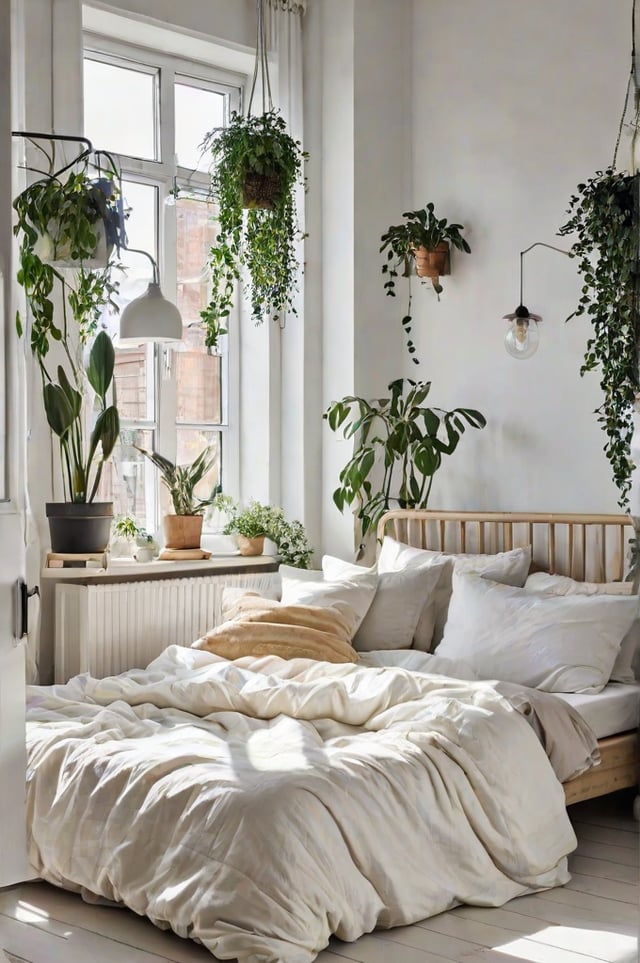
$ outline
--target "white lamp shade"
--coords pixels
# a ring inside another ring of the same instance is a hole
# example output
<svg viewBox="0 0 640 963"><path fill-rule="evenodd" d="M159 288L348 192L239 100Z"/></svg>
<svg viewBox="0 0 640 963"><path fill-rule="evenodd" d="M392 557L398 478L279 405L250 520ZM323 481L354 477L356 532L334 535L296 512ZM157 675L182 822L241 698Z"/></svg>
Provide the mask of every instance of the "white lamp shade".
<svg viewBox="0 0 640 963"><path fill-rule="evenodd" d="M136 298L125 307L120 316L119 336L118 343L122 345L134 345L151 342L161 342L180 341L183 335L182 320L177 307L163 296L159 284L152 282L145 293Z"/></svg>

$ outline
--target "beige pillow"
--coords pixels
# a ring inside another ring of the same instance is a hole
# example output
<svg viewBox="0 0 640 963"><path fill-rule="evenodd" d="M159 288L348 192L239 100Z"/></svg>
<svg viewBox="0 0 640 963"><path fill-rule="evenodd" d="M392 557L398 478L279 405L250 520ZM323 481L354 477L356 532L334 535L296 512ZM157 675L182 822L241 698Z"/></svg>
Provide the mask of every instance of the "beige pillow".
<svg viewBox="0 0 640 963"><path fill-rule="evenodd" d="M328 606L285 605L249 592L227 605L228 620L195 642L192 647L208 651L230 660L250 656L257 657L274 655L284 659L303 658L336 663L356 662L358 657L350 642L354 629L355 616L347 609L339 609Z"/></svg>
<svg viewBox="0 0 640 963"><path fill-rule="evenodd" d="M527 590L554 596L577 595L598 595L627 596L632 594L632 582L597 583L591 582L579 582L567 576L553 575L542 571L529 576L525 584ZM614 682L633 683L640 677L640 619L636 619L623 639L609 679Z"/></svg>
<svg viewBox="0 0 640 963"><path fill-rule="evenodd" d="M442 639L452 592L452 572L476 573L494 581L520 588L525 584L531 561L531 547L529 546L491 555L483 554L452 554L415 548L385 535L378 560L378 572L401 571L410 568L437 565L441 567L440 575L432 594L426 599L414 634L413 647L422 651L432 651Z"/></svg>

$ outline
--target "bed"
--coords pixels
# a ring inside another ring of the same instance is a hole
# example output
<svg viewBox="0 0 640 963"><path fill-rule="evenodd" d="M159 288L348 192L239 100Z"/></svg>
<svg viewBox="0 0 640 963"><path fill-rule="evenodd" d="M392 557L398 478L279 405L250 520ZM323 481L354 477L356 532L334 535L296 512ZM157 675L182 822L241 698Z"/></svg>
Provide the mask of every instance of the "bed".
<svg viewBox="0 0 640 963"><path fill-rule="evenodd" d="M577 845L565 806L570 801L635 783L632 735L601 740L606 778L598 782L595 769L566 783L559 772L588 770L597 752L594 736L578 711L547 693L527 696L499 683L479 681L452 662L424 652L369 652L353 663L262 655L228 659L205 649L173 645L146 668L103 679L79 676L64 685L29 689L27 791L31 861L40 878L86 896L125 905L183 936L199 940L219 958L256 963L310 963L334 934L348 942L375 928L409 924L462 903L494 907L523 894L567 883L567 856ZM464 516L439 513L392 513L384 518L380 530L417 545L492 551L528 538L540 563L541 530L547 541L545 567L556 567L564 545L590 575L595 565L608 579L621 573L626 519L568 522L557 516ZM559 764L548 744L567 744Z"/></svg>
<svg viewBox="0 0 640 963"><path fill-rule="evenodd" d="M394 510L384 515L379 523L377 537L380 543L386 534L415 547L449 552L476 553L508 551L521 545L532 545L532 568L584 581L611 582L624 580L628 540L634 531L628 516L609 515L470 512L423 510ZM567 805L625 788L638 786L639 776L638 719L640 714L640 687L612 685L600 695L566 698L588 718L594 704L598 704L600 718L621 718L622 729L599 739L601 764L564 784Z"/></svg>

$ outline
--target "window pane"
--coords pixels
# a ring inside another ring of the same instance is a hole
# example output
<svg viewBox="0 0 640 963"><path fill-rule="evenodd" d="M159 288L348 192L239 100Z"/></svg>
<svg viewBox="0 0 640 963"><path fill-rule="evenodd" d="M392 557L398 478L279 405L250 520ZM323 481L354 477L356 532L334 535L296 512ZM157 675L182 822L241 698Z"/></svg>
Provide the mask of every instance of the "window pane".
<svg viewBox="0 0 640 963"><path fill-rule="evenodd" d="M177 390L177 408L176 419L177 423L198 424L222 424L221 381L221 359L219 355L209 353L204 345L204 334L200 328L185 328L183 340L177 348L175 355Z"/></svg>
<svg viewBox="0 0 640 963"><path fill-rule="evenodd" d="M148 159L156 159L156 93L157 73L150 73L85 58L84 63L84 133L96 147L116 153Z"/></svg>
<svg viewBox="0 0 640 963"><path fill-rule="evenodd" d="M208 263L209 252L215 241L217 231L214 219L214 204L193 198L179 197L176 204L177 230L177 305L185 324L200 323L200 312L208 303L210 286Z"/></svg>
<svg viewBox="0 0 640 963"><path fill-rule="evenodd" d="M152 344L131 348L117 348L116 353L115 375L118 407L121 419L131 421L154 421L153 348Z"/></svg>
<svg viewBox="0 0 640 963"><path fill-rule="evenodd" d="M175 83L175 152L179 166L205 171L209 169L210 157L207 151L203 156L200 146L206 134L214 128L223 126L225 118L225 95L185 84Z"/></svg>
<svg viewBox="0 0 640 963"><path fill-rule="evenodd" d="M179 198L177 204L177 252L178 306L185 324L183 340L175 350L177 408L176 422L191 423L221 424L223 418L221 385L222 365L220 356L209 353L204 344L204 333L199 323L200 312L206 305L209 295L209 277L206 265L208 252L215 239L215 224L213 220L213 204L190 198Z"/></svg>
<svg viewBox="0 0 640 963"><path fill-rule="evenodd" d="M139 524L154 535L156 522L156 471L149 460L136 450L135 445L148 449L153 449L154 431L123 427L120 440L114 451L112 458L104 467L98 498L99 500L114 501L114 515L133 515Z"/></svg>

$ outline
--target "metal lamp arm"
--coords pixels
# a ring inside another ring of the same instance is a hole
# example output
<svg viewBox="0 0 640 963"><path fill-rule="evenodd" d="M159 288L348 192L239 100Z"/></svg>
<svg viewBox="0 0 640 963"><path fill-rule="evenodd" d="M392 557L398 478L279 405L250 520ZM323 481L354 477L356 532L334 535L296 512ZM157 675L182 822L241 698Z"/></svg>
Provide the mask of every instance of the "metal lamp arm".
<svg viewBox="0 0 640 963"><path fill-rule="evenodd" d="M520 298L519 303L521 307L523 304L523 264L524 256L534 248L538 246L542 246L572 258L574 256L572 251L568 251L547 243L545 242L535 242L528 247L520 252Z"/></svg>

